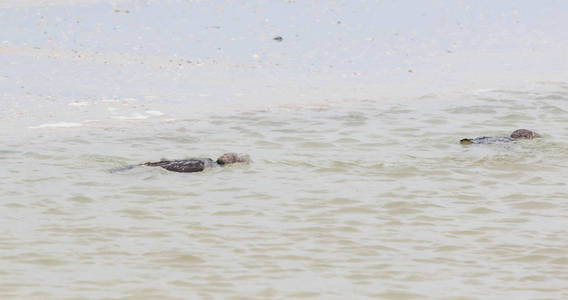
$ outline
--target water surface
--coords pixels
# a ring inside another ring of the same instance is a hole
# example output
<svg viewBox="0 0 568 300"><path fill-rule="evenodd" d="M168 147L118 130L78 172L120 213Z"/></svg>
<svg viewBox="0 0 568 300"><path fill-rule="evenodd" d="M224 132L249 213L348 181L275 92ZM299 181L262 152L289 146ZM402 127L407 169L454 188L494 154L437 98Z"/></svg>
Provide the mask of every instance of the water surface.
<svg viewBox="0 0 568 300"><path fill-rule="evenodd" d="M0 217L1 298L91 299L293 298L454 299L561 299L568 298L567 175L568 159L568 89L561 31L552 25L562 17L562 3L552 2L535 8L533 4L441 4L437 6L379 6L363 1L351 6L344 3L267 3L159 2L49 1L44 5L0 5L2 31L0 92ZM113 168L164 158L215 157L230 151L250 153L253 163L184 174L143 166L111 174ZM461 137L505 136L517 128L534 129L543 139L491 145L459 145ZM374 12L425 17L424 29L414 29L413 21L371 21ZM447 36L470 43L452 45ZM276 34L284 37L282 42L271 40ZM282 9L297 15L278 14ZM451 15L462 23L447 21ZM236 44L225 49L232 37ZM436 37L439 44L427 43Z"/></svg>

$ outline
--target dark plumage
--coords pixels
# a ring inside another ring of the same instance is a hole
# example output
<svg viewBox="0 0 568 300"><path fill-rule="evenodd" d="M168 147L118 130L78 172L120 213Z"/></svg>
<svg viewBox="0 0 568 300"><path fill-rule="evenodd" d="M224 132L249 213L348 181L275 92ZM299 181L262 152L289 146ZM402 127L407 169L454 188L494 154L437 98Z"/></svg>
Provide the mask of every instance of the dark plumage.
<svg viewBox="0 0 568 300"><path fill-rule="evenodd" d="M500 142L510 142L515 141L521 139L529 139L540 138L541 136L537 133L533 131L525 129L518 129L513 132L509 137L486 137L486 136L474 138L465 138L460 140L460 143L465 145L470 144L488 144Z"/></svg>
<svg viewBox="0 0 568 300"><path fill-rule="evenodd" d="M158 162L147 162L141 165L156 167L157 166L164 168L169 171L178 172L198 172L202 171L207 168L216 166L218 165L223 166L228 164L239 163L246 163L250 162L250 157L246 154L226 153L218 158L216 162L209 158L195 158L180 160L162 160Z"/></svg>
<svg viewBox="0 0 568 300"><path fill-rule="evenodd" d="M157 162L148 162L143 165L150 166L158 166L170 171L179 172L198 172L202 171L207 167L213 165L213 160L208 158L200 158L196 159L192 159L178 160L171 161L165 160Z"/></svg>

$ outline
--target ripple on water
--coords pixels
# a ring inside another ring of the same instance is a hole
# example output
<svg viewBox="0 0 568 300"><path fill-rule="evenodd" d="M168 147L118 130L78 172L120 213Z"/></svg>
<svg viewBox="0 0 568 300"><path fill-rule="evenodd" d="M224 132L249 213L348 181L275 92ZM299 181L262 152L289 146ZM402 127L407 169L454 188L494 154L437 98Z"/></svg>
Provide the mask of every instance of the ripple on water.
<svg viewBox="0 0 568 300"><path fill-rule="evenodd" d="M547 94L535 97L536 100L564 100L568 99L568 93L550 93L552 94Z"/></svg>
<svg viewBox="0 0 568 300"><path fill-rule="evenodd" d="M499 213L499 211L494 210L484 207L477 207L479 208L475 208L468 211L468 213L475 214L484 214L482 215L488 214L492 214Z"/></svg>
<svg viewBox="0 0 568 300"><path fill-rule="evenodd" d="M285 147L280 143L264 140L258 140L254 143L254 145L260 148L271 149L281 149Z"/></svg>
<svg viewBox="0 0 568 300"><path fill-rule="evenodd" d="M296 147L299 148L314 149L329 148L333 148L334 146L334 144L333 143L325 142L321 142L309 141L311 142L306 142L296 143Z"/></svg>
<svg viewBox="0 0 568 300"><path fill-rule="evenodd" d="M512 204L512 207L519 209L526 210L541 210L554 209L559 208L557 207L559 206L549 202L535 201L523 201L523 202Z"/></svg>
<svg viewBox="0 0 568 300"><path fill-rule="evenodd" d="M42 160L50 160L54 158L52 155L50 155L34 152L26 152L22 154L22 155L27 158Z"/></svg>
<svg viewBox="0 0 568 300"><path fill-rule="evenodd" d="M477 114L483 116L488 115L488 114L492 115L496 113L496 110L494 106L490 105L477 105L469 106L465 105L467 106L463 106L447 109L444 111L452 115L455 114L463 114L470 115Z"/></svg>
<svg viewBox="0 0 568 300"><path fill-rule="evenodd" d="M421 299L467 299L457 293L475 295L468 299L502 298L519 298L512 291L519 283L551 286L546 292L529 286L530 294L543 299L561 292L567 277L562 273L568 263L565 253L566 236L564 231L566 200L564 173L568 148L562 140L566 107L550 94L494 92L477 97L468 94L461 103L432 98L389 105L377 103L331 109L325 112L303 111L268 111L162 124L113 130L93 129L80 137L44 132L37 143L0 151L5 167L1 185L5 196L2 248L13 255L3 257L4 266L0 273L11 280L0 288L0 295L25 295L26 291L41 292L40 288L50 276L89 277L79 282L56 277L70 292L88 296L105 286L118 293L107 297L158 298L192 294L191 298L254 297ZM194 174L171 173L159 168L143 167L117 173L107 173L108 169L163 156L215 155L227 151L253 152L252 165L227 167ZM505 135L519 125L549 129L543 141L465 147L458 144L460 137L483 135ZM111 266L123 272L78 272L98 266ZM33 282L33 286L16 286L13 282ZM46 291L45 299L62 295ZM148 281L158 283L149 289L143 287ZM32 169L21 168L31 162Z"/></svg>
<svg viewBox="0 0 568 300"><path fill-rule="evenodd" d="M429 297L425 294L421 294L415 293L399 290L390 290L380 293L375 294L371 295L379 299L398 300L404 300L421 299L425 299Z"/></svg>

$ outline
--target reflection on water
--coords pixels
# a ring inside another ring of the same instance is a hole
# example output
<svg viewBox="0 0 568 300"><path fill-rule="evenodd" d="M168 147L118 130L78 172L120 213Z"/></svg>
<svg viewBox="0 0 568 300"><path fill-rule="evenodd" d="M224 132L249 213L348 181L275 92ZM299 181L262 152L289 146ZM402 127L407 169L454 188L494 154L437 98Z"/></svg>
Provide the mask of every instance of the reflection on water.
<svg viewBox="0 0 568 300"><path fill-rule="evenodd" d="M567 164L568 145L563 139L567 120L568 86L564 83L543 83L534 91L489 91L460 95L461 100L431 97L390 104L373 100L330 103L326 108L285 107L217 116L205 115L200 119L181 119L171 113L137 120L111 119L77 127L48 127L29 129L25 139L4 140L0 158L4 165L0 174L3 197L1 212L4 283L0 289L2 297L130 297L137 298L216 297L337 298L355 295L387 299L490 299L526 297L561 299L566 296L567 269L565 228L568 194L564 177ZM253 164L228 166L190 174L171 173L159 168L138 167L124 172L108 173L109 169L161 158L214 157L226 151L248 152L253 157ZM521 126L542 132L544 139L503 144L461 146L458 139L483 135L502 136ZM144 107L133 108L122 104L115 112L144 113ZM109 103L92 103L93 110Z"/></svg>

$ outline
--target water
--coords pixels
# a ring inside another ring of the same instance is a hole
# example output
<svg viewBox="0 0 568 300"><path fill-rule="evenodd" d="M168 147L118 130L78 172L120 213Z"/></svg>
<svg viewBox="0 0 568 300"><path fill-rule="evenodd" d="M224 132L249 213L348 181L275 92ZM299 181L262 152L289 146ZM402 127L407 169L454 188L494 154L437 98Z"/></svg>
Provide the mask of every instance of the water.
<svg viewBox="0 0 568 300"><path fill-rule="evenodd" d="M458 299L539 298L560 299L566 296L567 265L565 232L568 192L565 181L568 145L562 138L567 123L566 110L567 84L543 84L538 91L492 91L468 96L465 104L456 105L453 99L412 100L402 104L385 105L374 101L351 102L322 109L260 111L165 122L127 121L121 126L93 126L33 129L23 141L4 141L2 149L2 225L3 297L129 297L138 298L171 297L304 297L340 298L354 295L390 299ZM159 168L142 167L121 173L108 173L110 168L151 160L197 156L215 157L226 151L250 152L253 164L214 169L194 174L170 173ZM458 141L461 137L485 134L504 135L516 127L532 128L544 134L544 139L507 144L461 146Z"/></svg>
<svg viewBox="0 0 568 300"><path fill-rule="evenodd" d="M324 54L313 68L296 61L284 63L282 69L265 61L260 63L235 49L236 58L216 63L206 61L180 69L174 54L115 49L113 42L95 43L101 50L80 50L82 58L74 57L77 45L56 41L59 47L20 45L14 35L10 45L0 49L0 60L8 67L1 72L0 132L0 217L0 297L5 298L75 299L79 298L184 299L206 298L435 299L560 299L568 298L567 177L568 82L554 71L541 78L538 71L507 81L496 81L480 89L467 72L455 72L464 83L448 89L405 70L384 83L370 84L379 74L354 75L345 64L336 71L320 71ZM184 175L144 166L111 174L113 168L164 158L215 157L230 151L249 153L253 162ZM89 8L100 14L108 7L123 12L125 7L96 4L2 9L2 13L32 17L41 9L57 15L78 14ZM543 135L542 139L490 145L459 145L461 137L505 136L518 127L532 129ZM223 4L167 2L177 9L203 4L206 9L219 9ZM546 47L550 60L541 61L544 69L554 62L565 64ZM24 26L25 36L36 37L40 34ZM171 39L151 37L155 42L172 43ZM124 21L109 20L107 24L124 26ZM270 48L287 43L271 41ZM476 57L490 70L489 61ZM16 20L5 23L16 29ZM361 35L372 29L357 29ZM121 34L137 33L136 28Z"/></svg>

